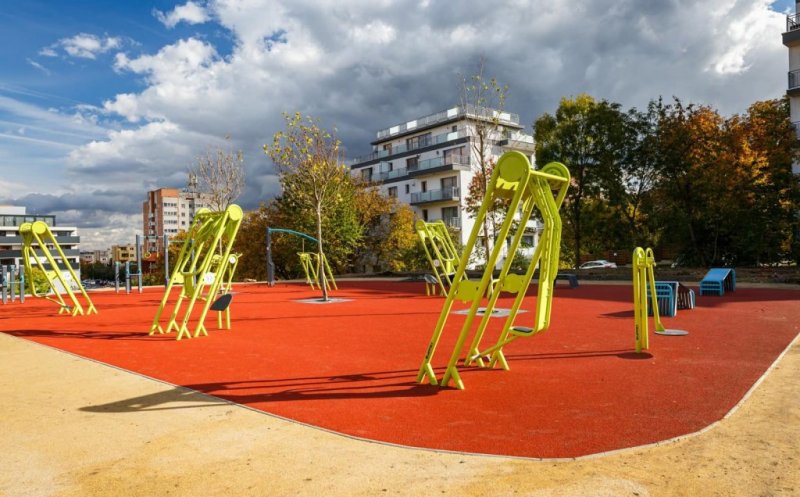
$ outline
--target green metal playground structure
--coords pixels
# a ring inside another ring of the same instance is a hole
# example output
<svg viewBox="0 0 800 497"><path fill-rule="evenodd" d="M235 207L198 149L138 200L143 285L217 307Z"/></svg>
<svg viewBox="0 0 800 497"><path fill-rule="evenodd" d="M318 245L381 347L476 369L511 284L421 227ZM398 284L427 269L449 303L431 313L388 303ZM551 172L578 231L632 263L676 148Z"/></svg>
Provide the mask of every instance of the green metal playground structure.
<svg viewBox="0 0 800 497"><path fill-rule="evenodd" d="M149 333L168 333L173 330L177 331L176 339L189 338L208 334L204 322L210 309L218 312L218 326L222 329L222 312L226 314L227 329L230 329L230 304L232 296L229 292L238 260L238 255L231 253L243 216L242 208L232 203L225 211L216 212L205 209L198 210L177 259ZM173 289L177 284L182 286L173 310L165 328L161 326L160 319L168 303ZM193 310L198 301L203 302L198 321L193 330L190 330L189 325ZM187 299L185 311L181 308Z"/></svg>
<svg viewBox="0 0 800 497"><path fill-rule="evenodd" d="M45 222L41 221L22 224L19 229L23 241L22 254L25 275L31 295L49 300L60 306L59 314L67 313L72 316L96 313L98 312L81 283L80 279L71 266L57 240ZM46 275L48 286L44 291L37 291L33 276L33 263ZM71 282L66 279L55 259L50 247L54 249L71 278ZM72 290L73 284L82 296L86 305L86 310ZM67 303L61 294L62 290L67 296L70 303ZM44 263L38 255L37 250L45 258ZM58 281L60 288L56 285Z"/></svg>
<svg viewBox="0 0 800 497"><path fill-rule="evenodd" d="M457 272L460 261L460 257L446 225L442 220L427 222L419 219L415 224L415 229L422 245L427 259L432 271L431 275L435 280L442 295L447 295L448 291L453 285L453 278ZM467 276L465 272L461 272L462 280L466 280ZM430 294L434 292L426 291Z"/></svg>
<svg viewBox="0 0 800 497"><path fill-rule="evenodd" d="M306 282L313 290L315 285L321 289L320 277L325 271L325 283L329 291L331 288L339 290L327 259L323 253L323 259L321 262L318 253L308 252L303 251L298 253L300 262L305 274ZM317 239L304 233L289 229L267 227L266 232L267 276L267 283L270 287L275 285L275 266L272 257L272 233L279 233L289 234L318 243Z"/></svg>
<svg viewBox="0 0 800 497"><path fill-rule="evenodd" d="M503 347L520 337L531 337L549 328L553 290L558 268L562 227L559 210L566 194L570 179L569 170L562 164L553 161L539 170L534 169L525 155L512 151L502 155L493 171L484 200L476 217L474 226L460 258L432 337L419 370L417 380L420 384L427 378L431 384L445 386L452 380L457 388L464 389L457 366L463 348L473 328L474 318L482 312L482 318L475 331L464 362L466 366L474 362L483 368L487 364L492 367L499 363L503 369L510 369L503 353ZM526 273L521 275L510 273L513 257L507 257L502 265L495 289L488 298L485 308L481 310L481 304L493 280L493 271L503 248L503 243L495 243L486 263L482 278L478 281L466 280L464 275L470 256L475 249L482 223L488 212L488 208L501 200L506 204L505 218L496 236L497 241L511 239L508 249L509 254L515 253L520 245L525 225L537 209L542 217L544 228ZM452 352L443 378L439 383L431 362L455 300L472 303ZM481 351L480 344L501 292L517 294L496 344ZM537 266L539 266L538 294L532 326L519 326L515 321ZM516 233L510 233L516 224Z"/></svg>

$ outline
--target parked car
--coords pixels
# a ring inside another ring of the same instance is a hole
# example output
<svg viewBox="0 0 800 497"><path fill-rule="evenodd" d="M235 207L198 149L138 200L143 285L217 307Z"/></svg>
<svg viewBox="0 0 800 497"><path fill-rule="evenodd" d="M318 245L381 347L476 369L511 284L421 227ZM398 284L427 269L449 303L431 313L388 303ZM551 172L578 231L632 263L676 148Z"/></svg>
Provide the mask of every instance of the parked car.
<svg viewBox="0 0 800 497"><path fill-rule="evenodd" d="M589 261L584 263L579 266L579 269L590 269L611 268L617 268L616 263L610 262L606 260L595 260L593 261Z"/></svg>

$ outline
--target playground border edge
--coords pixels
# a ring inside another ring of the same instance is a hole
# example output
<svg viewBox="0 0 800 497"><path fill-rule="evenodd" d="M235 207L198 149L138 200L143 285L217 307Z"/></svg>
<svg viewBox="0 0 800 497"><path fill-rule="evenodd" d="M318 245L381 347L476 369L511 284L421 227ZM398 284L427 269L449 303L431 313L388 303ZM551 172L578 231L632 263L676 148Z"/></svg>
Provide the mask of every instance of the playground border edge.
<svg viewBox="0 0 800 497"><path fill-rule="evenodd" d="M742 405L746 402L772 371L776 369L789 350L800 342L799 332L740 399L723 417L699 430L667 439L647 444L605 451L574 457L552 458L543 458L475 452L469 452L413 446L371 439L345 433L296 420L241 404L219 397L133 371L89 357L84 356L49 345L4 333L7 337L49 349L113 369L137 376L151 381L196 394L200 396L215 400L222 404L239 407L266 416L356 441L403 449L423 451L432 453L493 458L501 458L548 463L558 463L576 461L585 461L669 445L707 433L715 428L738 411Z"/></svg>

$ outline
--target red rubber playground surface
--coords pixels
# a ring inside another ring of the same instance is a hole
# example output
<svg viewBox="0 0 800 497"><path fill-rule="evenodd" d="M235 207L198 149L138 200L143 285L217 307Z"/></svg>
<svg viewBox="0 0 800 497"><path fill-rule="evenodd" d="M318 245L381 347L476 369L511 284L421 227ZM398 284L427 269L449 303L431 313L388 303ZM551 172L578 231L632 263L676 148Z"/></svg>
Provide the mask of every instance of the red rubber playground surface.
<svg viewBox="0 0 800 497"><path fill-rule="evenodd" d="M650 354L634 354L632 291L630 285L583 285L576 289L556 287L551 329L539 336L518 340L505 348L511 371L461 368L466 391L415 384L415 377L444 299L424 296L423 283L371 281L342 282L335 295L352 301L322 305L295 302L318 295L301 284L238 285L232 306L233 331L215 330L215 319L208 319L210 336L176 342L173 335L147 336L163 290L150 289L141 294L92 293L99 314L85 317L58 316L54 304L40 299L0 306L0 331L298 421L358 437L418 447L531 457L573 457L650 443L697 431L726 415L798 334L800 290L739 289L722 297L697 297L698 307L663 320L667 327L689 330L688 337L650 336ZM159 409L159 395L151 398L109 398L107 404L83 407L88 411L107 412ZM464 316L452 315L433 362L440 377ZM524 326L533 318L532 312L518 316L517 324ZM503 320L494 317L489 331L496 333ZM536 296L527 297L525 307L530 310ZM510 299L501 299L500 307L510 307Z"/></svg>

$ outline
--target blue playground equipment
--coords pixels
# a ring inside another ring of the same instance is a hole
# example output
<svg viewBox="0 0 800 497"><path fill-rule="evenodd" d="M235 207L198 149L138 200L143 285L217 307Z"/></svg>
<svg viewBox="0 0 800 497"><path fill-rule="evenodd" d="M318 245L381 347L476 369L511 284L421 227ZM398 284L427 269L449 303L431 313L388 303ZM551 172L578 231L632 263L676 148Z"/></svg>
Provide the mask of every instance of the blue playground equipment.
<svg viewBox="0 0 800 497"><path fill-rule="evenodd" d="M734 291L736 286L735 270L731 268L711 268L700 283L700 295L714 295L723 296L726 291Z"/></svg>
<svg viewBox="0 0 800 497"><path fill-rule="evenodd" d="M655 285L659 311L660 315L670 317L674 317L679 309L693 309L695 306L695 295L694 291L681 283L677 281L656 281ZM652 310L649 304L650 300L648 300L648 313L652 316ZM650 296L650 288L647 287L648 299Z"/></svg>

